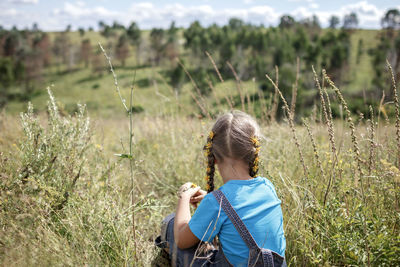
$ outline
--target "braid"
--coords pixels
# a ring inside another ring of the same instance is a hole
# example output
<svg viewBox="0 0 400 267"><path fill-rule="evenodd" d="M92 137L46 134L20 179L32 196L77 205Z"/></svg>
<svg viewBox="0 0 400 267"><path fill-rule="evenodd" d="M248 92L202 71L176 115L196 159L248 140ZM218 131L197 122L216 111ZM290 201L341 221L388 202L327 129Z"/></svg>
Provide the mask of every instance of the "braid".
<svg viewBox="0 0 400 267"><path fill-rule="evenodd" d="M251 177L256 177L257 173L259 169L259 159L260 143L258 138L254 136L254 137L251 138L251 140L254 146L255 150L254 154L253 159L249 164L249 173Z"/></svg>
<svg viewBox="0 0 400 267"><path fill-rule="evenodd" d="M205 179L207 183L207 184L206 188L208 193L212 192L214 189L214 183L215 163L215 157L211 151L212 149L212 142L214 137L214 133L215 132L211 131L207 139L207 142L203 149L204 149L205 153L205 155L207 158L207 164L206 175Z"/></svg>

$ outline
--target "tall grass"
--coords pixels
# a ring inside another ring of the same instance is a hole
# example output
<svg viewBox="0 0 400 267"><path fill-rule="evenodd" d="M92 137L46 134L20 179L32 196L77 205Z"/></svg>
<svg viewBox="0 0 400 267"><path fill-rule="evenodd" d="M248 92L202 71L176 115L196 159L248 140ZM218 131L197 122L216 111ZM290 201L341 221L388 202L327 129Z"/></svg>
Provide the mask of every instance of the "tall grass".
<svg viewBox="0 0 400 267"><path fill-rule="evenodd" d="M204 165L201 149L213 120L206 118L200 119L183 114L154 116L136 115L133 122L130 114L113 118L95 118L91 128L83 106L79 106L78 111L74 116L63 116L53 95L49 92L48 113L36 115L32 105L22 115L18 125L11 122L16 119L5 113L0 116L0 264L6 266L93 265L122 266L150 266L157 252L152 242L159 233L159 224L163 217L175 209L177 188L183 183L189 181L202 185ZM385 127L380 127L379 117L370 119L371 123L352 123L350 111L345 109L348 127L339 127L340 123L334 122L330 114L329 93L335 93L341 103L345 103L345 97L329 78L324 76L331 86L318 88L326 107L325 124L306 119L305 127L295 125L291 108L281 93L276 82L272 81L277 95L285 105L289 124L262 122L262 132L267 140L260 153L263 162L259 173L272 181L282 202L284 217L284 227L287 243L286 258L289 266L400 266L400 172L397 166L397 158L396 125L385 123ZM130 154L134 160L127 161L113 155L121 152L120 138L122 134L135 132L135 140L130 133ZM355 175L365 181L367 173L369 182L361 185L355 182ZM326 194L328 181L331 181L330 193ZM135 238L132 233L134 211ZM135 178L133 192L131 176ZM215 180L221 185L221 178ZM244 96L245 88L241 87Z"/></svg>

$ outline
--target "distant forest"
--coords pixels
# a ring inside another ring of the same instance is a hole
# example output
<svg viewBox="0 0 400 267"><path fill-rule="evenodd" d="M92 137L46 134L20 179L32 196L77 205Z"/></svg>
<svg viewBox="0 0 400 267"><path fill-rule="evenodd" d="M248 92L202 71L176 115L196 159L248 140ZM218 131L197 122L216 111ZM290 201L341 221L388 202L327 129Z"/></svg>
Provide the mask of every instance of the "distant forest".
<svg viewBox="0 0 400 267"><path fill-rule="evenodd" d="M331 16L328 29L322 29L317 16L297 21L289 15L282 15L278 26L268 28L261 25L253 25L236 18L230 19L227 25L221 26L215 24L205 27L195 20L187 29L177 28L173 22L168 29L156 28L142 31L134 21L127 27L116 22L110 25L100 21L98 26L104 46L111 55L116 67L135 66L148 66L158 68L177 93L188 78L181 65L185 65L190 71L202 94L206 95L210 93L210 84L218 82L218 76L210 66L209 55L213 58L223 77L237 78L242 81L257 80L260 90L264 90L266 98L270 96L275 89L265 80L265 73L275 73L275 67L279 68L280 81L279 86L290 100L291 91L296 81L296 63L298 58L301 63L300 73L303 78L298 81L298 105L304 107L310 105L310 100L304 92L313 87L312 66L318 71L324 68L339 86L347 82L344 78L350 67L349 62L350 52L355 52L357 61L365 53L369 54L373 68L372 79L372 88L368 88L370 102L379 101L385 89L390 94L389 74L385 70L386 59L391 63L397 79L400 78L400 13L398 9L389 9L381 20L382 29L377 32L377 38L373 48L365 49L366 45L361 38L354 48L351 44L351 37L358 29L358 18L354 12L342 18ZM42 32L36 24L30 29L5 29L0 26L0 107L12 100L26 101L34 94L38 86L43 84L50 70L59 75L81 68L90 68L93 75L100 75L107 70L104 58L97 44L98 40L90 37L93 29L79 29L79 38L71 38L71 26L59 33ZM367 113L368 105L359 105L354 100L350 105L354 111Z"/></svg>

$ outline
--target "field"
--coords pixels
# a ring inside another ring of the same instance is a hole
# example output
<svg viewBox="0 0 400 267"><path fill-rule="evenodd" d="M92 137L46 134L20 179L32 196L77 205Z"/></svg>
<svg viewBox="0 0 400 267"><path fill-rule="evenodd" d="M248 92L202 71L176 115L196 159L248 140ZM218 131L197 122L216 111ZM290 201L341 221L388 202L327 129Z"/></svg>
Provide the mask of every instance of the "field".
<svg viewBox="0 0 400 267"><path fill-rule="evenodd" d="M186 82L178 96L159 73L160 69L148 66L141 68L115 68L122 94L129 108L130 87L135 79L132 106L144 111L132 113L133 129L132 151L130 151L130 118L122 105L114 86L113 76L105 71L103 76L94 76L84 69L64 74L52 73L45 79L51 90L32 98L33 110L27 107L27 103L10 102L0 116L0 263L5 266L94 265L129 266L150 266L159 251L153 245L162 218L175 210L176 192L180 185L188 181L204 186L205 165L202 148L214 120L200 115L199 109L191 97L192 85ZM400 133L399 117L386 119L385 114L387 108L395 110L397 99L391 99L379 106L374 106L368 120L352 113L350 119L338 92L333 90L326 78L325 85L331 102L343 108L343 119L331 119L329 103L319 103L304 123L293 124L291 113L286 109L286 116L279 122L258 116L264 136L262 141L260 174L273 182L282 201L287 248L286 257L288 266L400 266L400 190L399 151ZM214 94L199 102L213 117L229 109L225 99L232 95L237 96L236 84L232 79L216 85ZM354 83L370 83L365 73L372 71L368 56L364 55L359 72L355 72ZM253 115L259 115L263 108L250 99L244 102L244 110ZM257 85L250 80L240 85L250 94L257 92ZM318 96L319 90L315 87L310 89ZM346 90L351 90L351 83L346 85ZM132 214L135 222L133 235ZM25 114L17 116L22 109ZM134 197L132 206L131 189ZM86 104L86 108L77 104Z"/></svg>

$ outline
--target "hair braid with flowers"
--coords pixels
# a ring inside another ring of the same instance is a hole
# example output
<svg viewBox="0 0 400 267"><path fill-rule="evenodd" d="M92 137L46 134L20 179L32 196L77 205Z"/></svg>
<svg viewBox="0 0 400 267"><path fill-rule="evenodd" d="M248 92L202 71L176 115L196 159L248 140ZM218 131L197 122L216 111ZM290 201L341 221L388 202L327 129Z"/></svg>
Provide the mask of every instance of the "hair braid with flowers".
<svg viewBox="0 0 400 267"><path fill-rule="evenodd" d="M257 174L259 169L259 160L260 144L259 139L255 136L254 135L251 139L252 143L253 144L255 149L254 154L254 159L249 164L249 175L252 177L256 177Z"/></svg>
<svg viewBox="0 0 400 267"><path fill-rule="evenodd" d="M214 191L214 178L216 161L222 164L226 158L241 160L249 167L249 175L252 177L256 177L259 167L259 160L260 144L259 140L260 136L260 129L256 121L249 115L240 111L230 111L218 117L212 128L211 132L208 136L207 141L203 149L207 160L207 169L205 179L207 183L207 193Z"/></svg>
<svg viewBox="0 0 400 267"><path fill-rule="evenodd" d="M212 144L214 136L214 132L212 130L208 136L207 141L207 142L203 149L204 149L206 158L207 158L207 164L206 175L205 179L207 183L206 190L207 188L207 193L213 192L214 188L214 184L215 164L215 157L212 152Z"/></svg>

